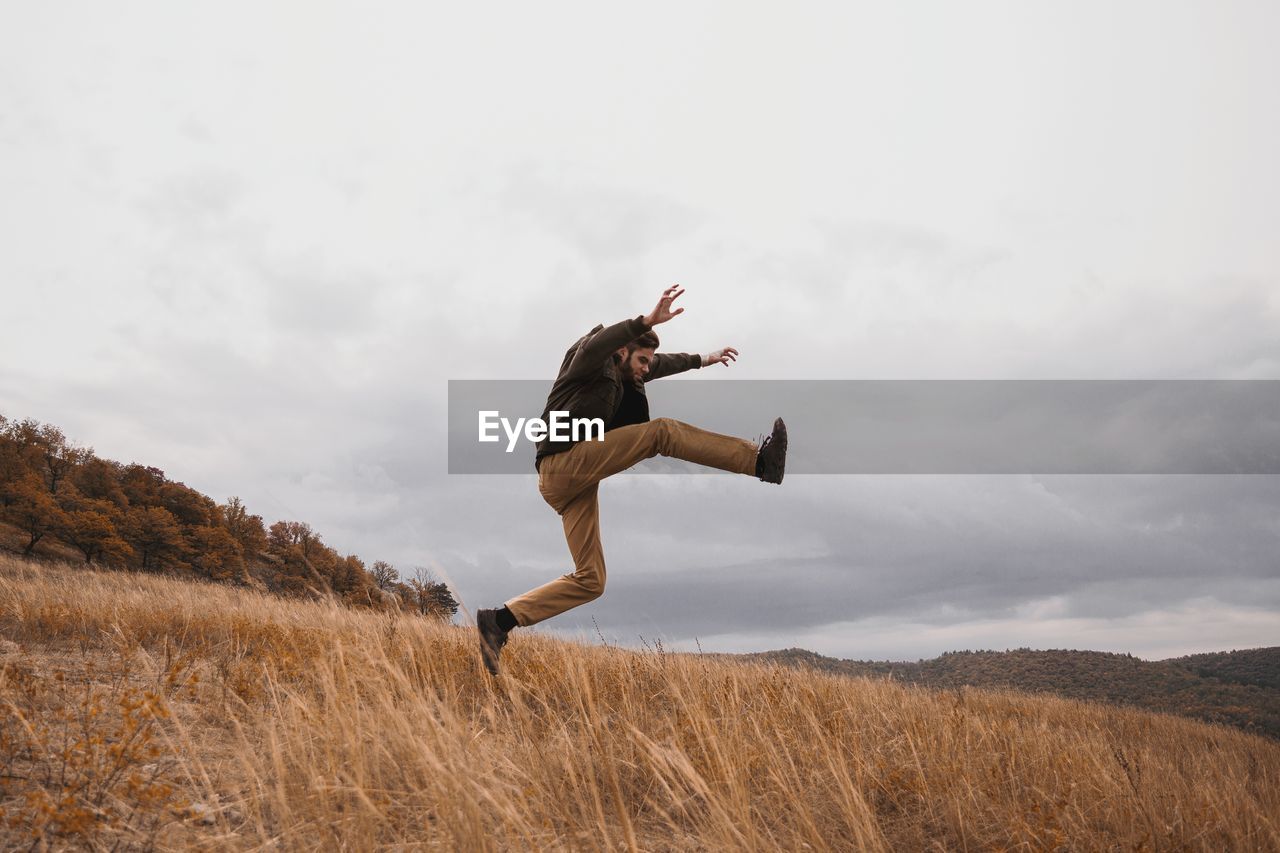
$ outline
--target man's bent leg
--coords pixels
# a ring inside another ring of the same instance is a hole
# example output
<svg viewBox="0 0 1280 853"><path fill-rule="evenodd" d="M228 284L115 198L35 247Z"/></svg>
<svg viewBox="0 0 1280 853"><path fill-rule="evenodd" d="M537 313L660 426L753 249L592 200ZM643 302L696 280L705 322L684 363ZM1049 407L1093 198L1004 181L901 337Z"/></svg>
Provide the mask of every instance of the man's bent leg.
<svg viewBox="0 0 1280 853"><path fill-rule="evenodd" d="M605 567L598 520L598 481L625 470L644 459L660 454L731 472L754 475L758 448L753 442L704 430L673 419L661 418L649 422L622 427L606 432L602 440L580 442L567 451L542 458L539 488L545 500L561 515L576 570L504 603L522 627L534 624L598 597L604 589Z"/></svg>
<svg viewBox="0 0 1280 853"><path fill-rule="evenodd" d="M504 603L522 627L535 624L599 597L604 590L606 573L600 534L598 504L598 485L594 484L584 490L566 505L561 513L565 535L576 570Z"/></svg>

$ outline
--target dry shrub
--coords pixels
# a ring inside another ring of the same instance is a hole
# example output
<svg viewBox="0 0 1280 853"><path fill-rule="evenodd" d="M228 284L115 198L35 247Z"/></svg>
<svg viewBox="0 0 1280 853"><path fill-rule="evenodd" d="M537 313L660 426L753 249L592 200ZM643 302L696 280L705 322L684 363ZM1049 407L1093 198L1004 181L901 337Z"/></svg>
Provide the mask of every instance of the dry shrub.
<svg viewBox="0 0 1280 853"><path fill-rule="evenodd" d="M180 687L181 665L170 667L159 684L134 685L129 658L117 653L102 670L86 659L81 677L37 664L30 655L10 654L0 667L0 816L11 840L85 842L108 833L116 847L130 842L147 847L172 810L184 809L185 803L167 777L176 760L159 737L161 724L171 716L165 697Z"/></svg>

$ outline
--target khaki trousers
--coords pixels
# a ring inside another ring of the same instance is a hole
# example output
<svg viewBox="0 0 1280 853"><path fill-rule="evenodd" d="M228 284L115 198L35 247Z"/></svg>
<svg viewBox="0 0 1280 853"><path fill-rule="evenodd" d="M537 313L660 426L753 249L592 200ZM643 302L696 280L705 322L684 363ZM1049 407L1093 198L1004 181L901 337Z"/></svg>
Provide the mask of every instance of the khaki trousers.
<svg viewBox="0 0 1280 853"><path fill-rule="evenodd" d="M605 432L603 440L579 442L567 451L542 458L539 468L539 491L547 503L562 517L564 531L576 570L505 602L521 627L532 625L599 597L604 590L606 574L604 557L601 545L597 493L600 481L654 455L672 457L734 473L754 474L758 447L753 442L707 431L673 419L661 418L641 424L630 425Z"/></svg>

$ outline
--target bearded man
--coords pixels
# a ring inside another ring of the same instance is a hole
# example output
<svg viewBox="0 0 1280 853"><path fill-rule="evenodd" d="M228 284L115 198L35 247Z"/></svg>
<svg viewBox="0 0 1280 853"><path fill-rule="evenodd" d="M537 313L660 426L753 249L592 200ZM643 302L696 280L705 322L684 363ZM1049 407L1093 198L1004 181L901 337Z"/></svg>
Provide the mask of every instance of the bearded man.
<svg viewBox="0 0 1280 853"><path fill-rule="evenodd" d="M684 311L671 305L685 290L677 285L666 289L652 312L608 326L598 325L568 348L551 389L542 420L549 423L551 411L568 412L570 418L601 419L606 426L602 440L554 440L550 435L538 442L535 461L541 496L561 517L575 570L505 602L501 608L477 610L476 619L483 662L489 673L497 675L499 655L513 628L531 626L599 597L604 591L606 572L599 525L598 488L600 481L657 454L781 484L788 441L783 419L775 419L771 434L758 446L751 441L715 433L667 417L651 420L643 383L692 369L735 361L738 351L731 346L706 354L658 353L659 339L652 329Z"/></svg>

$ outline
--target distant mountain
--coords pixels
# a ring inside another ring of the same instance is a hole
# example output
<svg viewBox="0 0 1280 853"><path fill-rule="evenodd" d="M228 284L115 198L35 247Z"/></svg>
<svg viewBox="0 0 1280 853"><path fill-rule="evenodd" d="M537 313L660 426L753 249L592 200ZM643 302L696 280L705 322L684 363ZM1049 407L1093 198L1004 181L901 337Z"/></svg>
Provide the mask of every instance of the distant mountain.
<svg viewBox="0 0 1280 853"><path fill-rule="evenodd" d="M1224 681L1257 686L1280 690L1280 646L1227 652L1207 653L1171 659L1167 662L1179 665L1203 677L1214 678Z"/></svg>
<svg viewBox="0 0 1280 853"><path fill-rule="evenodd" d="M730 656L857 676L880 677L936 688L974 687L1057 694L1069 698L1126 705L1226 724L1280 740L1280 647L1196 655L1160 661L1147 661L1129 655L1070 650L961 651L915 662L858 661L835 659L797 648Z"/></svg>

